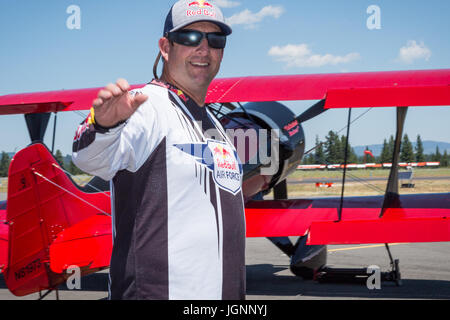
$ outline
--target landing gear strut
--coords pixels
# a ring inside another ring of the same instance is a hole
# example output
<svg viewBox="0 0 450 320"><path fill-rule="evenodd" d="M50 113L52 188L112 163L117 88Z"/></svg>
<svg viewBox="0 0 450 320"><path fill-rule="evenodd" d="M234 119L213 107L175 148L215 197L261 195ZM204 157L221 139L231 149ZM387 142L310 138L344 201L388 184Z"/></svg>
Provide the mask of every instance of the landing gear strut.
<svg viewBox="0 0 450 320"><path fill-rule="evenodd" d="M341 283L360 283L365 284L367 280L371 275L368 268L333 268L325 266L315 271L314 275L314 279L320 283L338 282ZM395 282L397 286L401 286L402 282L401 279L401 275L399 265L399 259L393 260L388 244L385 244L390 260L391 270L387 272L380 272L380 280L383 281Z"/></svg>

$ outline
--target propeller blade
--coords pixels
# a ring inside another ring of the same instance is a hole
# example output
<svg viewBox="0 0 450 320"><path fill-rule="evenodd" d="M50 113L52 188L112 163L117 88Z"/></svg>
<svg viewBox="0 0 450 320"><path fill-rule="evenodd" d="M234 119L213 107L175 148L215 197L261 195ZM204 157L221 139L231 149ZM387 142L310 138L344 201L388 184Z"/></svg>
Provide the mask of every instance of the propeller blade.
<svg viewBox="0 0 450 320"><path fill-rule="evenodd" d="M323 99L318 102L312 106L296 118L296 120L300 123L307 121L313 118L326 111L328 110L324 108L325 104L325 99Z"/></svg>

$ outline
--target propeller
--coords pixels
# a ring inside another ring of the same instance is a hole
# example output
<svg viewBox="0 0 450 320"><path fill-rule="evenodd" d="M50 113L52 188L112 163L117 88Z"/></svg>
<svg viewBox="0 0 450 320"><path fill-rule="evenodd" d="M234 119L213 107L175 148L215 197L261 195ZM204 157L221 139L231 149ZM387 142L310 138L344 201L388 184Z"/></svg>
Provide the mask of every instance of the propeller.
<svg viewBox="0 0 450 320"><path fill-rule="evenodd" d="M317 116L326 111L328 110L324 108L325 104L325 99L323 99L318 102L312 106L296 118L296 120L300 123L307 121Z"/></svg>

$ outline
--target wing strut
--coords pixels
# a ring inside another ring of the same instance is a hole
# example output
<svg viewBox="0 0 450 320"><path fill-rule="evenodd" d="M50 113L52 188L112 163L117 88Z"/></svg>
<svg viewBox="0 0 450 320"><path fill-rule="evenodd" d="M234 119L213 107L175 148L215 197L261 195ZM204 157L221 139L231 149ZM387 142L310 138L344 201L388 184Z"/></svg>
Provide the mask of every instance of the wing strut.
<svg viewBox="0 0 450 320"><path fill-rule="evenodd" d="M338 212L338 218L337 222L341 221L342 216L342 212L344 197L344 191L346 176L347 165L348 157L348 150L350 129L351 121L351 108L349 108L348 117L347 130L346 141L344 159L344 165L342 181L342 186L340 204Z"/></svg>
<svg viewBox="0 0 450 320"><path fill-rule="evenodd" d="M29 134L32 143L37 142L43 142L44 137L50 117L50 113L37 113L33 114L26 114L24 115Z"/></svg>
<svg viewBox="0 0 450 320"><path fill-rule="evenodd" d="M288 199L287 183L286 180L283 180L283 181L279 183L273 188L274 192L274 199L279 200Z"/></svg>
<svg viewBox="0 0 450 320"><path fill-rule="evenodd" d="M397 107L397 122L396 137L395 141L393 154L392 165L390 172L384 200L380 215L380 219L384 214L387 208L399 207L398 177L398 169L400 149L403 132L404 124L408 108L409 107Z"/></svg>
<svg viewBox="0 0 450 320"><path fill-rule="evenodd" d="M296 248L288 237L267 237L268 241L269 240L276 246L285 254L290 257L295 253ZM283 181L279 183L273 188L274 196L274 200L281 200L288 199L287 181L283 179Z"/></svg>
<svg viewBox="0 0 450 320"><path fill-rule="evenodd" d="M51 153L54 154L55 139L56 133L57 114L57 112L55 112L54 115L55 115L54 118L53 130L52 145Z"/></svg>

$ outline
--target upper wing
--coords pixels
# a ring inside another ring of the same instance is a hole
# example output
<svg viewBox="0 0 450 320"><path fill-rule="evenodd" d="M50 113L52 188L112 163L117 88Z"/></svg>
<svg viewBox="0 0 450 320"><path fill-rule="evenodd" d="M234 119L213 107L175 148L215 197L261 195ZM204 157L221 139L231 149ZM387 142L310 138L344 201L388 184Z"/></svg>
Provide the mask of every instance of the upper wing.
<svg viewBox="0 0 450 320"><path fill-rule="evenodd" d="M93 100L96 98L98 93L102 88L94 88L70 90L64 90L43 92L16 94L6 95L0 96L0 115L11 114L44 113L49 112L74 111L81 110L86 110L91 108ZM135 85L130 87L133 89L141 87L145 85Z"/></svg>
<svg viewBox="0 0 450 320"><path fill-rule="evenodd" d="M220 79L214 80L208 90L207 102L218 102L222 103L242 101L246 102L263 101L317 100L327 98L329 93L333 90L341 90L350 95L354 89L371 89L376 92L381 90L402 88L412 93L418 87L439 88L447 93L445 101L439 101L439 105L446 105L450 103L449 95L450 69L437 70L398 71L382 72L371 72L349 73L296 75L280 76L251 77ZM421 101L415 101L411 98L406 105L398 101L392 106L412 106L423 105ZM434 105L430 96L426 97L430 104L424 105ZM338 96L342 95L342 91L337 91ZM375 106L386 106L385 104Z"/></svg>
<svg viewBox="0 0 450 320"><path fill-rule="evenodd" d="M215 79L210 85L206 99L207 103L310 100L327 99L325 108L336 107L373 106L417 106L450 105L450 69L433 70L372 72L273 76L246 77ZM35 113L84 110L89 109L101 88L90 88L92 89L64 90L34 93L18 94L0 96L0 115L9 114ZM132 86L132 89L145 86L141 84Z"/></svg>
<svg viewBox="0 0 450 320"><path fill-rule="evenodd" d="M265 201L251 201L246 204L246 224L248 237L270 237L304 235L308 234L308 244L348 244L371 243L420 242L450 241L450 193L442 194L400 195L398 206L394 208L388 208L383 216L379 218L385 196L355 197L348 197L344 199L341 221L337 222L340 203L340 198L333 198Z"/></svg>

